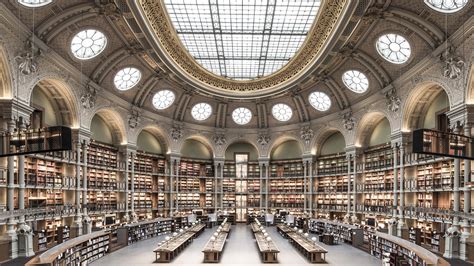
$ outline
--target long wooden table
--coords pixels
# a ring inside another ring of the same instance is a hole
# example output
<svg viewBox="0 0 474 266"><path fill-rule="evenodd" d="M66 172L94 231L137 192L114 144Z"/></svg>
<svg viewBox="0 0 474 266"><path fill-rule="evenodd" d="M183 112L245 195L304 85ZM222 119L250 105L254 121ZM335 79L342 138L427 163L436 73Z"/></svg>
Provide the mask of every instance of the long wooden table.
<svg viewBox="0 0 474 266"><path fill-rule="evenodd" d="M195 232L186 231L175 237L167 241L154 250L156 258L156 262L169 262L175 258L185 247L191 243L195 235Z"/></svg>
<svg viewBox="0 0 474 266"><path fill-rule="evenodd" d="M314 242L300 234L296 232L288 232L287 234L290 242L301 252L304 254L311 263L325 262L325 255L328 251L318 245Z"/></svg>
<svg viewBox="0 0 474 266"><path fill-rule="evenodd" d="M224 248L225 243L228 236L228 233L221 231L215 239L214 241L210 239L209 240L202 251L204 254L204 262L207 263L218 263L220 259L221 254Z"/></svg>
<svg viewBox="0 0 474 266"><path fill-rule="evenodd" d="M188 229L189 232L193 232L195 233L194 238L198 237L201 233L205 230L206 226L205 224L198 224Z"/></svg>
<svg viewBox="0 0 474 266"><path fill-rule="evenodd" d="M277 227L277 232L279 232L284 238L288 238L288 233L290 232L294 232L294 230L286 225L284 224L279 224L275 227Z"/></svg>
<svg viewBox="0 0 474 266"><path fill-rule="evenodd" d="M261 231L259 231L254 234L257 244L258 247L264 263L278 263L277 255L280 252L273 240L267 241L265 236L264 235Z"/></svg>

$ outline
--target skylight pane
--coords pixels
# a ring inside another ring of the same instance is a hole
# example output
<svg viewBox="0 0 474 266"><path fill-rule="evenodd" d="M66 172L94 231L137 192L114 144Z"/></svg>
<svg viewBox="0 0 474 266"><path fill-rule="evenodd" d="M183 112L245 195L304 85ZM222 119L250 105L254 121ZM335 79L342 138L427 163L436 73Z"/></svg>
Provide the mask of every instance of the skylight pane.
<svg viewBox="0 0 474 266"><path fill-rule="evenodd" d="M320 7L320 0L301 0L293 1L271 0L265 1L251 0L164 0L167 10L180 39L190 53L203 67L216 74L230 79L241 80L250 80L271 74L283 67L295 54L301 46L313 23Z"/></svg>

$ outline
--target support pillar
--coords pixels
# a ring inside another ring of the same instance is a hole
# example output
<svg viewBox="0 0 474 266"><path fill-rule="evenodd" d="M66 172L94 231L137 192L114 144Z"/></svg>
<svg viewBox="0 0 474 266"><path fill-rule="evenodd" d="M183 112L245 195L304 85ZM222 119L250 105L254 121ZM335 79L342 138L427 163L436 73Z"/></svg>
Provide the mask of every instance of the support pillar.
<svg viewBox="0 0 474 266"><path fill-rule="evenodd" d="M130 176L131 190L130 194L131 198L131 206L130 221L134 223L138 221L138 217L135 211L135 171L134 167L135 163L135 152L129 152L129 157L126 159L130 158Z"/></svg>
<svg viewBox="0 0 474 266"><path fill-rule="evenodd" d="M352 211L351 222L354 223L358 223L359 221L356 214L357 198L357 157L357 153L355 153L353 159L353 169L352 167L353 175L353 181L352 190L353 202Z"/></svg>
<svg viewBox="0 0 474 266"><path fill-rule="evenodd" d="M403 142L402 142L399 148L400 152L400 164L399 162L400 170L399 168L400 174L400 185L399 192L400 196L399 213L399 220L397 226L397 235L402 238L407 231L408 229L405 222L404 212L405 204L405 180L404 157L405 147Z"/></svg>
<svg viewBox="0 0 474 266"><path fill-rule="evenodd" d="M347 187L347 199L346 214L344 218L344 220L347 224L348 223L350 222L350 218L351 200L351 192L350 194L351 188L351 168L352 154L346 154L347 164L347 178L348 182Z"/></svg>
<svg viewBox="0 0 474 266"><path fill-rule="evenodd" d="M82 198L83 216L83 234L88 234L92 232L92 225L91 220L88 214L88 207L87 209L88 202L87 198L88 190L88 186L87 182L88 176L88 161L87 157L88 153L88 148L89 144L87 140L84 140L82 147L82 152L83 158L82 157L83 164L82 164L83 186L83 194Z"/></svg>
<svg viewBox="0 0 474 266"><path fill-rule="evenodd" d="M14 160L14 156L7 156L7 167L8 171L7 182L7 211L14 211L14 192L15 186L14 181L15 177ZM7 222L7 229L6 233L3 238L11 242L11 247L10 258L13 259L18 257L18 238L16 230L15 231L16 222L14 218L10 217ZM15 126L15 122L12 120L8 122L8 131L13 133Z"/></svg>
<svg viewBox="0 0 474 266"><path fill-rule="evenodd" d="M303 213L306 213L307 211L307 167L307 161L303 161L303 174L304 172L303 179L303 201Z"/></svg>
<svg viewBox="0 0 474 266"><path fill-rule="evenodd" d="M83 228L82 227L81 201L81 192L82 194L81 185L81 143L77 140L75 148L76 146L75 154L76 152L76 170L75 168L76 182L75 200L76 210L76 215L73 223L71 227L71 231L70 233L72 238L82 235Z"/></svg>
<svg viewBox="0 0 474 266"><path fill-rule="evenodd" d="M393 154L393 203L392 215L394 219L396 219L398 212L397 214L398 202L398 152L398 148L397 143L392 144ZM395 229L395 234L397 231L395 227Z"/></svg>
<svg viewBox="0 0 474 266"><path fill-rule="evenodd" d="M463 190L464 202L463 211L466 215L471 213L471 192L470 188L465 185L470 182L471 170L471 161L466 159L464 162L464 183ZM463 260L467 260L468 258L467 241L468 243L470 236L471 238L469 219L465 219L461 222L462 232L461 230L459 253L459 257ZM464 127L464 135L471 138L471 125L467 123Z"/></svg>
<svg viewBox="0 0 474 266"><path fill-rule="evenodd" d="M34 255L33 246L33 233L31 227L25 223L25 217L22 213L19 218L17 229L18 241L18 257L29 257ZM18 203L20 212L25 210L25 155L18 155L18 180L19 184L18 197Z"/></svg>

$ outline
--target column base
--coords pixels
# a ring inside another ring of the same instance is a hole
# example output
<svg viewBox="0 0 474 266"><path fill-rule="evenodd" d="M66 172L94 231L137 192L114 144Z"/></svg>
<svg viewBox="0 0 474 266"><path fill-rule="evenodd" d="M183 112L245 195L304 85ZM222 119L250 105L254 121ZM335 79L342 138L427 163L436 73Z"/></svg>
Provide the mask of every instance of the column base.
<svg viewBox="0 0 474 266"><path fill-rule="evenodd" d="M471 235L469 231L470 230L469 223L467 220L465 220L461 223L462 229L462 231L460 236L459 251L459 258L466 261L468 258L467 242L468 242Z"/></svg>
<svg viewBox="0 0 474 266"><path fill-rule="evenodd" d="M458 228L455 224L447 229L445 239L445 251L443 255L443 257L451 259L454 258L458 258L460 233Z"/></svg>
<svg viewBox="0 0 474 266"><path fill-rule="evenodd" d="M18 245L18 256L21 257L30 257L35 255L33 248L33 233L31 229L31 227L24 223L20 223L22 224L19 224L17 229Z"/></svg>
<svg viewBox="0 0 474 266"><path fill-rule="evenodd" d="M74 238L79 236L82 235L83 231L82 222L82 217L80 216L76 216L75 220L73 223L70 228L70 232L71 238Z"/></svg>
<svg viewBox="0 0 474 266"><path fill-rule="evenodd" d="M89 216L88 215L84 215L82 221L83 229L82 231L84 235L89 234L92 232L92 222Z"/></svg>
<svg viewBox="0 0 474 266"><path fill-rule="evenodd" d="M136 213L133 211L132 211L130 215L130 218L132 223L136 223L138 221L138 217Z"/></svg>
<svg viewBox="0 0 474 266"><path fill-rule="evenodd" d="M15 223L14 222L10 220L8 224L8 228L4 235L3 234L2 239L9 241L11 244L10 259L14 259L18 257L18 236L16 231L14 228Z"/></svg>
<svg viewBox="0 0 474 266"><path fill-rule="evenodd" d="M397 226L397 236L401 238L405 239L405 235L409 234L408 233L408 228L405 223L404 218L399 218Z"/></svg>
<svg viewBox="0 0 474 266"><path fill-rule="evenodd" d="M394 216L387 221L388 225L388 234L390 235L397 236L397 226L398 222L396 218Z"/></svg>
<svg viewBox="0 0 474 266"><path fill-rule="evenodd" d="M128 224L130 221L130 217L128 213L128 210L125 214L124 216L123 214L122 221Z"/></svg>

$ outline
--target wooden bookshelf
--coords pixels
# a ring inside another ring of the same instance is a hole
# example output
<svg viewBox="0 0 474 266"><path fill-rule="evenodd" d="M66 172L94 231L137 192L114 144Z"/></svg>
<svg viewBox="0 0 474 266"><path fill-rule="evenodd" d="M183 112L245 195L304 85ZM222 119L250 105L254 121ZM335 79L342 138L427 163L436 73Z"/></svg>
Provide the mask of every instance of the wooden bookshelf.
<svg viewBox="0 0 474 266"><path fill-rule="evenodd" d="M118 165L117 162L118 151L115 147L99 143L95 141L91 141L91 142L88 146L87 161L89 165L110 168L114 168L116 169Z"/></svg>
<svg viewBox="0 0 474 266"><path fill-rule="evenodd" d="M161 235L171 232L173 220L169 218L160 218L155 220L145 221L125 225L117 229L117 242L121 245L129 245L134 243L140 241Z"/></svg>
<svg viewBox="0 0 474 266"><path fill-rule="evenodd" d="M317 169L318 175L346 175L347 173L347 161L345 153L341 153L343 154L336 154L324 156L322 156L318 158Z"/></svg>

